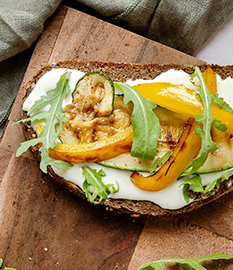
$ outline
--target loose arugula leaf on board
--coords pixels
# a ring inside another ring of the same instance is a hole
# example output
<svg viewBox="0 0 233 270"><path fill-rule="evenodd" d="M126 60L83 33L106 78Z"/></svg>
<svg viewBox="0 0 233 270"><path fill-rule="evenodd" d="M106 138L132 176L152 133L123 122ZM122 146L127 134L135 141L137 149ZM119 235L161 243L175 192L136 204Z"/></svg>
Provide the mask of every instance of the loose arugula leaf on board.
<svg viewBox="0 0 233 270"><path fill-rule="evenodd" d="M84 176L85 176L85 179L83 183L83 189L85 193L88 200L92 203L96 204L100 203L103 199L107 199L107 198L110 193L114 193L118 191L119 187L115 188L114 184L109 184L105 185L102 180L102 177L106 176L105 172L102 169L98 171L89 167L82 167L82 171Z"/></svg>
<svg viewBox="0 0 233 270"><path fill-rule="evenodd" d="M180 266L181 266L186 270L191 270L189 266L186 264L180 263L176 263Z"/></svg>
<svg viewBox="0 0 233 270"><path fill-rule="evenodd" d="M218 98L213 98L208 89L202 74L198 67L194 67L194 73L190 75L191 79L191 82L195 84L194 80L197 76L200 84L200 87L198 95L203 103L204 107L203 114L195 116L195 120L198 124L202 124L202 127L198 126L195 131L197 135L201 136L202 140L201 150L200 148L199 156L192 161L186 168L186 174L192 174L196 172L199 168L203 166L209 154L209 153L213 152L217 150L217 146L215 142L213 142L211 135L211 127L213 126L223 132L227 130L224 124L220 124L219 120L216 120L214 116L212 116L211 111L211 105L213 100Z"/></svg>
<svg viewBox="0 0 233 270"><path fill-rule="evenodd" d="M233 255L221 254L216 253L209 256L202 257L198 258L189 258L185 259L177 258L167 258L156 261L149 263L145 264L137 269L140 270L149 270L154 269L154 268L148 268L154 266L155 268L155 269L160 270L166 270L165 265L165 263L176 263L184 268L184 269L189 270L190 270L190 267L193 267L193 269L200 270L207 270L206 268L201 265L201 262L208 260L216 260L229 259L233 259Z"/></svg>
<svg viewBox="0 0 233 270"><path fill-rule="evenodd" d="M41 144L39 149L41 156L40 168L43 172L47 173L47 166L52 165L59 169L62 168L66 168L73 165L64 161L58 160L52 160L49 156L49 149L57 145L55 141L58 135L62 128L63 122L69 121L65 117L62 107L62 103L65 98L70 91L69 80L70 72L65 72L61 77L56 86L56 88L48 92L39 99L34 104L29 111L28 115L34 114L32 116L26 119L21 120L17 122L36 121L40 121L42 120L46 122L45 126L39 137L28 141L23 142L17 151L16 156L20 156L22 153L27 151L30 146L34 146L39 143ZM49 105L49 111L39 111L47 105Z"/></svg>
<svg viewBox="0 0 233 270"><path fill-rule="evenodd" d="M129 101L133 101L134 107L133 112L131 116L131 121L134 133L132 149L131 150L131 155L135 157L142 158L148 160L153 160L155 156L157 148L158 139L161 135L161 128L159 120L153 111L157 106L157 105L153 103L144 97L140 94L132 87L124 83L114 82L114 84L117 88L121 89L124 94L124 102L126 105Z"/></svg>
<svg viewBox="0 0 233 270"><path fill-rule="evenodd" d="M151 266L145 266L147 267L143 268L143 270L156 270ZM159 268L157 269L159 270Z"/></svg>

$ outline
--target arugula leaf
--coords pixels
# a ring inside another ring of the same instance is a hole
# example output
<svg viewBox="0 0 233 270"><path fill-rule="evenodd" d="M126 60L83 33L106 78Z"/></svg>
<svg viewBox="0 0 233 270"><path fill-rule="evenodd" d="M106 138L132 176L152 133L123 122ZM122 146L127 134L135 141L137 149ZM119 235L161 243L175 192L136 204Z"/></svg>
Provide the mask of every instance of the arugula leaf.
<svg viewBox="0 0 233 270"><path fill-rule="evenodd" d="M193 188L193 191L196 192L201 192L205 193L205 191L202 184L201 178L199 174L195 175L190 179L181 184L180 186L183 185L187 184L196 186L196 188Z"/></svg>
<svg viewBox="0 0 233 270"><path fill-rule="evenodd" d="M103 199L107 199L107 198L110 193L114 193L118 191L120 187L115 188L113 184L109 184L105 185L102 180L102 177L106 176L105 172L102 169L98 171L89 167L82 167L82 171L84 176L85 176L85 180L83 183L83 189L85 193L88 200L92 203L96 204L100 203ZM97 198L98 196L98 200L96 200Z"/></svg>
<svg viewBox="0 0 233 270"><path fill-rule="evenodd" d="M217 146L215 142L213 142L211 135L211 127L213 126L223 132L227 130L224 124L220 123L220 121L215 119L215 118L211 113L211 103L215 100L219 100L216 95L211 95L206 85L205 81L201 72L198 67L194 67L194 73L190 75L192 83L195 84L194 79L197 77L200 83L200 87L198 95L203 103L204 107L203 114L201 115L196 115L194 118L197 123L203 125L202 127L200 126L196 127L195 131L197 135L201 136L202 140L201 150L200 148L199 156L192 161L186 168L186 174L192 174L196 172L199 168L203 166L209 154L209 153L213 152L217 150ZM188 170L191 168L189 172Z"/></svg>
<svg viewBox="0 0 233 270"><path fill-rule="evenodd" d="M224 171L219 177L215 179L204 187L202 183L200 175L195 175L191 178L184 182L178 187L183 186L183 195L186 202L189 203L189 191L191 187L192 186L196 186L191 189L195 192L200 192L204 194L208 193L212 195L214 195L210 192L215 188L215 185L218 190L220 187L221 181L224 179L229 179L229 173L233 171L233 167Z"/></svg>
<svg viewBox="0 0 233 270"><path fill-rule="evenodd" d="M198 175L196 175L194 176L180 185L180 186L178 187L183 186L183 196L186 202L189 203L190 199L189 198L189 194L190 186L196 186L196 188L191 189L195 192L200 192L205 193L204 188L202 184L201 177Z"/></svg>
<svg viewBox="0 0 233 270"><path fill-rule="evenodd" d="M190 202L189 193L190 188L190 184L188 183L187 183L183 185L183 187L182 191L185 202L188 203Z"/></svg>
<svg viewBox="0 0 233 270"><path fill-rule="evenodd" d="M184 268L184 269L189 270L190 270L190 266L197 270L206 270L206 268L201 265L201 262L207 260L212 260L229 259L233 259L233 255L221 254L216 253L209 256L202 257L198 258L189 258L185 259L177 258L167 258L156 261L149 263L145 264L137 269L140 270L150 270L154 269L152 266L156 267L155 269L160 270L165 270L165 263L176 263Z"/></svg>
<svg viewBox="0 0 233 270"><path fill-rule="evenodd" d="M158 157L155 161L153 165L148 169L151 174L152 172L152 174L156 172L160 166L164 164L169 158L171 154L171 151L169 151L162 156L163 157Z"/></svg>
<svg viewBox="0 0 233 270"><path fill-rule="evenodd" d="M211 96L212 100L212 103L216 105L219 109L222 109L233 114L233 110L230 106L230 105L226 103L222 97L218 97L220 96L217 94L215 94Z"/></svg>
<svg viewBox="0 0 233 270"><path fill-rule="evenodd" d="M63 122L69 121L65 117L62 107L62 103L64 99L70 91L69 80L70 72L65 72L61 77L56 86L56 88L48 92L38 100L34 104L29 111L27 115L33 115L26 119L21 120L17 122L36 121L45 120L46 122L45 126L39 137L28 141L23 142L17 151L16 155L17 157L28 150L29 147L40 143L41 145L39 149L41 153L41 157L40 168L43 172L47 173L47 166L52 165L59 169L63 168L67 168L69 166L73 166L69 163L64 161L58 160L52 160L49 156L49 149L57 145L55 141L58 135L62 128ZM51 106L48 111L39 111L47 105Z"/></svg>
<svg viewBox="0 0 233 270"><path fill-rule="evenodd" d="M132 87L124 83L114 82L114 86L122 90L124 94L124 102L126 105L129 101L133 101L134 107L133 112L131 116L131 121L133 129L134 135L133 140L133 144L131 150L131 155L135 157L142 158L148 160L153 160L155 156L157 148L158 139L161 135L161 128L159 120L153 111L157 106L157 105L153 103L144 97L140 94Z"/></svg>

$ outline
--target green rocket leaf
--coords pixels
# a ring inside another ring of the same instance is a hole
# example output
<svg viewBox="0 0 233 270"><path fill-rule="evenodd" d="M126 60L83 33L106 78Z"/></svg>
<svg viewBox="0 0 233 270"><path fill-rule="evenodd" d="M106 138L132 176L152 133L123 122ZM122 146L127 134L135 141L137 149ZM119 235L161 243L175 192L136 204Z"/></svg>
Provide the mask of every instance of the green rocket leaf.
<svg viewBox="0 0 233 270"><path fill-rule="evenodd" d="M98 171L89 167L83 167L82 170L85 177L85 181L83 183L83 189L85 193L88 200L92 203L96 204L100 203L103 199L107 199L107 198L110 193L114 193L118 191L118 188L114 188L114 184L109 184L105 185L102 180L102 177L106 176L105 171L101 170Z"/></svg>
<svg viewBox="0 0 233 270"><path fill-rule="evenodd" d="M204 106L203 115L195 115L195 120L198 124L202 124L202 128L201 126L196 127L195 131L197 135L201 136L202 140L202 145L198 157L193 160L186 168L187 174L192 174L196 172L199 168L203 166L208 157L209 153L213 152L217 150L217 146L215 142L213 142L211 135L211 127L213 126L222 131L222 132L226 131L226 126L219 121L215 119L215 118L211 113L211 105L214 98L213 98L208 89L205 82L203 75L198 67L193 67L195 72L189 76L191 76L191 80L195 85L194 78L198 78L200 85L199 93L198 94Z"/></svg>
<svg viewBox="0 0 233 270"><path fill-rule="evenodd" d="M34 104L29 111L27 115L33 115L28 118L21 120L18 122L35 121L45 121L45 126L39 137L28 141L23 142L17 151L16 155L17 157L28 150L29 147L40 143L41 145L39 149L41 156L40 168L43 172L47 173L47 166L52 165L59 169L61 168L65 168L72 165L64 161L58 160L52 160L49 156L49 149L57 145L55 141L57 139L58 135L62 128L63 122L69 121L65 117L62 107L62 103L65 98L70 90L68 77L71 74L67 72L62 75L56 86L56 88L48 92L39 99ZM49 105L49 111L39 111L48 105Z"/></svg>
<svg viewBox="0 0 233 270"><path fill-rule="evenodd" d="M158 270L165 270L165 263L169 263L173 262L176 263L184 268L184 269L189 270L190 270L190 266L197 270L206 270L206 268L201 265L201 262L207 260L212 260L229 259L233 259L233 257L232 255L220 254L211 254L213 255L197 258L188 258L184 259L178 258L167 258L152 262L144 265L138 268L138 270L148 270L155 269L151 267L153 266Z"/></svg>
<svg viewBox="0 0 233 270"><path fill-rule="evenodd" d="M132 100L134 107L131 117L131 121L134 133L132 149L131 150L131 155L135 157L142 158L148 160L153 160L155 156L157 148L158 139L161 135L161 128L159 120L153 111L157 106L157 105L153 103L144 97L140 94L132 87L126 84L118 82L114 82L114 85L122 90L124 94L124 103L126 104Z"/></svg>

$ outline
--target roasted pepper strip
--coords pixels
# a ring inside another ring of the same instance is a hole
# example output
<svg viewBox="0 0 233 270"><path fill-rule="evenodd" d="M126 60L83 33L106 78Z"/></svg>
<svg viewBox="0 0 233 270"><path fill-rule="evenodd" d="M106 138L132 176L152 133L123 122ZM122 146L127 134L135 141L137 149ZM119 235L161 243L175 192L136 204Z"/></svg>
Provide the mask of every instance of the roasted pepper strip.
<svg viewBox="0 0 233 270"><path fill-rule="evenodd" d="M36 130L36 131L38 138L40 134L43 130L45 125L43 124L38 124Z"/></svg>
<svg viewBox="0 0 233 270"><path fill-rule="evenodd" d="M122 131L116 134L105 139L97 141L92 143L88 143L76 145L59 143L55 148L49 149L49 156L52 158L66 161L72 163L76 163L95 162L107 159L112 158L126 152L130 151L132 145L133 135L133 131L131 126Z"/></svg>
<svg viewBox="0 0 233 270"><path fill-rule="evenodd" d="M185 114L192 117L197 115L201 115L204 109L202 103L197 95L196 91L188 88L183 85L177 85L169 83L164 83L157 82L153 83L147 83L133 86L135 89L146 98L160 106L179 113ZM233 114L224 110L219 109L216 105L212 104L211 108L213 117L214 115L216 119L223 121L222 122L227 126L229 134L233 134Z"/></svg>
<svg viewBox="0 0 233 270"><path fill-rule="evenodd" d="M211 95L212 94L216 94L217 92L217 84L216 73L209 67L204 71L203 76L204 78L208 89Z"/></svg>
<svg viewBox="0 0 233 270"><path fill-rule="evenodd" d="M156 173L150 176L145 177L137 172L133 173L131 176L131 180L134 185L141 189L149 191L158 191L164 189L174 182L182 173L190 162L192 161L199 151L201 146L201 137L195 134L195 128L197 124L196 123L193 118L189 118L189 119L181 135L177 145L174 149L170 157L161 167Z"/></svg>

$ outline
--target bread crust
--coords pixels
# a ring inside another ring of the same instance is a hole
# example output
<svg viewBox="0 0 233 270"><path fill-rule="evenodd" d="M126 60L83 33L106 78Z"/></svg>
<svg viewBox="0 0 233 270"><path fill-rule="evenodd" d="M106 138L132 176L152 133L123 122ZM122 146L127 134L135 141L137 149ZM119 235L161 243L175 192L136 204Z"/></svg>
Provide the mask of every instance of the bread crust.
<svg viewBox="0 0 233 270"><path fill-rule="evenodd" d="M84 72L88 72L97 70L106 73L112 80L124 82L128 79L152 79L156 77L160 74L170 69L182 70L190 74L193 72L193 68L182 65L170 64L165 65L153 64L141 65L137 64L119 63L108 62L108 63L96 61L91 62L73 61L63 61L56 63L49 64L45 66L35 74L35 75L26 85L24 91L24 95L22 100L22 104L32 91L40 77L52 69L59 68L64 68L77 69ZM179 209L172 210L164 209L155 203L148 201L131 200L121 199L113 199L109 198L105 200L101 201L100 205L116 212L125 213L129 214L134 217L139 216L153 216L176 215L189 212L199 208L204 205L216 200L220 197L232 191L233 189L233 177L230 177L228 180L224 180L221 184L220 189L216 190L213 190L214 196L207 194L193 194L194 201L188 205ZM85 194L79 186L57 175L49 165L48 167L48 173L53 179L75 194L86 200ZM206 64L198 66L202 72L208 67L210 67L224 79L227 77L233 78L233 66L227 66L223 67L218 65L211 65ZM31 126L29 121L22 123L24 135L27 141L36 137L36 133ZM39 146L29 147L38 161L40 160ZM22 110L22 117L23 119L27 118L27 113Z"/></svg>

